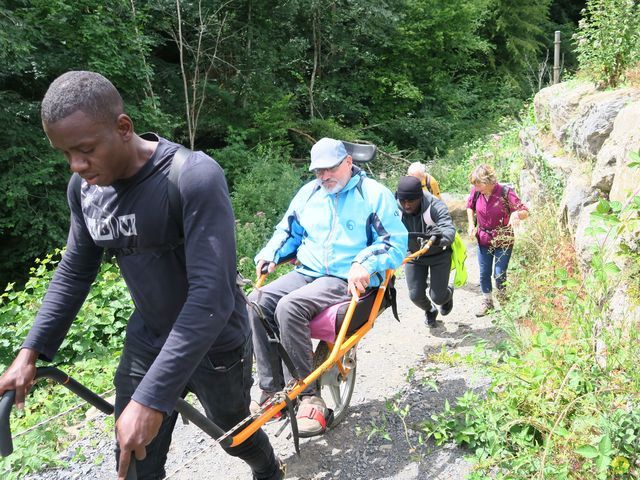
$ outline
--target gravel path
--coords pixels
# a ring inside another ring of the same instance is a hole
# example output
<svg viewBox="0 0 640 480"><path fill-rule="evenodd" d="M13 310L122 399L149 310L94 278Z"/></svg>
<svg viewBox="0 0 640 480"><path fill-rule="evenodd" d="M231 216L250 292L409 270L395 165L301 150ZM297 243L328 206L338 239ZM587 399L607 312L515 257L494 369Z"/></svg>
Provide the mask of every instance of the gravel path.
<svg viewBox="0 0 640 480"><path fill-rule="evenodd" d="M348 415L344 421L321 437L301 440L301 456L296 456L292 440L286 438L288 430L276 438L279 422L267 425L265 429L270 436L276 452L287 464L287 479L307 480L334 479L354 480L389 479L399 480L420 479L440 480L465 478L472 467L463 457L468 453L452 445L436 447L430 442L419 444L419 422L442 410L445 400L452 402L470 388L480 392L486 387L487 380L479 377L469 368L435 363L431 357L445 347L447 352L469 353L478 339L495 340L497 333L491 326L490 318L477 319L472 312L481 305L475 246L470 246L468 253L469 284L455 293L453 310L437 328L430 330L423 324L423 313L409 302L404 278L397 281L400 323L396 322L389 309L379 317L374 328L358 345L358 368L356 385ZM242 480L251 478L250 470L243 462L224 454L221 448L192 425L183 425L179 420L167 463L168 480L190 480L209 479ZM115 479L112 436L102 425L105 421L99 415L90 434L71 446L62 456L71 463L67 469L52 470L28 477L33 480ZM79 448L85 459L72 458ZM406 412L404 419L393 410Z"/></svg>

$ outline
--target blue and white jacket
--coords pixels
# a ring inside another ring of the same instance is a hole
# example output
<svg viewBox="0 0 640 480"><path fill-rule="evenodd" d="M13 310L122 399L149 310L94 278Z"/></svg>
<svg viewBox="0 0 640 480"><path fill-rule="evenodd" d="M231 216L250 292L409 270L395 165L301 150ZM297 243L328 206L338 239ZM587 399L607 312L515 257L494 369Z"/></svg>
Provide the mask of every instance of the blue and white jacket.
<svg viewBox="0 0 640 480"><path fill-rule="evenodd" d="M341 191L335 194L327 193L315 180L302 187L296 194L283 218L276 227L276 231L265 247L255 256L255 261L264 260L276 262L295 255L299 264L296 268L300 273L315 277L328 275L346 279L353 262L361 264L371 275L371 286L380 285L385 269L395 269L400 266L407 250L408 235L393 195L386 187L368 177L355 165L351 179Z"/></svg>

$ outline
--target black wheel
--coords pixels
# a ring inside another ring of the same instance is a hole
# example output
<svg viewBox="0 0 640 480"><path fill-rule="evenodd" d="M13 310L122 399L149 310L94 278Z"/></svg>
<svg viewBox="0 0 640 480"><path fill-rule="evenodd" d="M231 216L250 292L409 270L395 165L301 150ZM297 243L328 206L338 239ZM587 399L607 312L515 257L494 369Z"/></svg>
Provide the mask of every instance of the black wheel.
<svg viewBox="0 0 640 480"><path fill-rule="evenodd" d="M327 407L333 410L333 420L329 426L333 427L343 420L346 415L347 411L354 389L356 377L356 348L354 347L345 354L342 358L342 364L348 371L344 377L336 365L335 365L325 372L318 381L318 387L322 397L325 400ZM320 341L314 353L314 364L316 368L324 362L328 357L330 353L328 346L325 342Z"/></svg>

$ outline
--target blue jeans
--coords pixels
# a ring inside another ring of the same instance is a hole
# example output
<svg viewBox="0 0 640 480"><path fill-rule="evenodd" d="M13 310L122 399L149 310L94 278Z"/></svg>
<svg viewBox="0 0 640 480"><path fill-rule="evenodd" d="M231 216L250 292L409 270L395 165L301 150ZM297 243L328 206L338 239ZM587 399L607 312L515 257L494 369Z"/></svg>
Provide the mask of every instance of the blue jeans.
<svg viewBox="0 0 640 480"><path fill-rule="evenodd" d="M251 374L253 355L252 343L249 338L242 346L228 352L206 354L187 383L186 390L194 393L202 405L207 416L224 430L229 430L249 415L250 391L252 380ZM157 356L157 352L146 351L137 346L134 348L126 344L113 382L116 388L115 415L117 419L126 406L146 372ZM228 454L243 459L251 468L255 479L280 479L281 475L278 464L268 438L262 430L258 431L239 446L225 449ZM171 415L165 416L158 434L146 448L147 455L143 461L136 461L137 480L155 480L164 478L166 474L164 467L178 413L174 411ZM120 450L116 443L116 462L118 461Z"/></svg>
<svg viewBox="0 0 640 480"><path fill-rule="evenodd" d="M492 270L495 280L497 290L503 289L507 278L507 270L510 259L512 253L513 247L505 248L491 248L478 245L478 256L480 275L480 283L481 289L484 294L488 294L492 292L492 280L491 282Z"/></svg>

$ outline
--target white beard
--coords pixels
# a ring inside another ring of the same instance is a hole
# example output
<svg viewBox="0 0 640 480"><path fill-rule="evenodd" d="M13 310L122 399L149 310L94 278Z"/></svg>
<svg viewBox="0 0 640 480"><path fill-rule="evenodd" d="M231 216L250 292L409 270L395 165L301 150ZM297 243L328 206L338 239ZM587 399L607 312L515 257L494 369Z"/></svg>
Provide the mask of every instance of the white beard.
<svg viewBox="0 0 640 480"><path fill-rule="evenodd" d="M347 182L343 183L339 181L338 180L335 185L331 188L328 188L324 186L321 181L320 183L325 192L329 194L336 194L340 192L345 186Z"/></svg>

